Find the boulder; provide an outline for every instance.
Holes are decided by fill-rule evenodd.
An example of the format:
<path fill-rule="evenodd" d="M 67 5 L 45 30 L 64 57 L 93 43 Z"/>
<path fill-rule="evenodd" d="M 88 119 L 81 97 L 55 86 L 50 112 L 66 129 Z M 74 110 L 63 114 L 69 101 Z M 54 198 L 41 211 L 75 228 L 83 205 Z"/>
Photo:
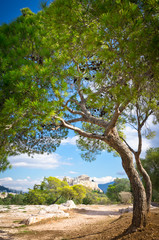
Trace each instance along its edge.
<path fill-rule="evenodd" d="M 21 223 L 28 225 L 29 225 L 39 222 L 43 220 L 49 219 L 54 217 L 61 218 L 69 217 L 69 214 L 62 211 L 61 211 L 57 213 L 50 213 L 39 215 L 41 214 L 31 216 L 28 218 L 22 221 Z"/>
<path fill-rule="evenodd" d="M 46 212 L 59 212 L 59 205 L 55 204 L 50 205 L 45 207 Z"/>
<path fill-rule="evenodd" d="M 42 209 L 37 213 L 41 215 L 42 215 L 46 214 L 46 210 Z"/>
<path fill-rule="evenodd" d="M 123 214 L 121 213 L 127 213 L 133 211 L 133 207 L 129 207 L 127 208 L 119 209 L 119 213 Z"/>
<path fill-rule="evenodd" d="M 60 209 L 69 209 L 76 208 L 76 205 L 75 204 L 72 200 L 68 200 L 67 202 L 60 205 Z"/>

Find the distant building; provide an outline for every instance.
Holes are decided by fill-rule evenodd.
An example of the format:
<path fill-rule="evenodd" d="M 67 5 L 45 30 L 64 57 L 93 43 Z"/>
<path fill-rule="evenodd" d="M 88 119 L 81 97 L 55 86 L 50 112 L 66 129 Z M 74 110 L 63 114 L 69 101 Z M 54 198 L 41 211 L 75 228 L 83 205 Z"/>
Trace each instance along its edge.
<path fill-rule="evenodd" d="M 80 184 L 93 190 L 94 190 L 98 191 L 103 192 L 98 186 L 98 184 L 93 180 L 91 180 L 89 176 L 85 175 L 82 175 L 75 178 L 65 177 L 64 178 L 63 180 L 65 181 L 71 186 L 75 185 Z"/>
<path fill-rule="evenodd" d="M 0 192 L 0 198 L 4 199 L 5 198 L 9 195 L 8 194 L 7 192 Z"/>
<path fill-rule="evenodd" d="M 0 192 L 0 198 L 3 199 L 7 197 L 9 193 L 10 194 L 15 195 L 18 193 L 6 192 Z"/>

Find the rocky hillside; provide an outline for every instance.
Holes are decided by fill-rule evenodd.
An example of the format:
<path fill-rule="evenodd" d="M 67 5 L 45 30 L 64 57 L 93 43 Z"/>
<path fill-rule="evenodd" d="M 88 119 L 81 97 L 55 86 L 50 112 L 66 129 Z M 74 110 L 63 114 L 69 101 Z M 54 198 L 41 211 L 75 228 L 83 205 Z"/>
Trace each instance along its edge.
<path fill-rule="evenodd" d="M 103 192 L 98 186 L 98 184 L 92 180 L 91 180 L 89 176 L 85 175 L 80 175 L 82 176 L 79 176 L 75 178 L 64 177 L 64 179 L 62 180 L 69 182 L 67 183 L 71 186 L 78 184 L 80 184 L 84 186 L 93 189 L 91 190 L 96 190 L 102 192 Z"/>

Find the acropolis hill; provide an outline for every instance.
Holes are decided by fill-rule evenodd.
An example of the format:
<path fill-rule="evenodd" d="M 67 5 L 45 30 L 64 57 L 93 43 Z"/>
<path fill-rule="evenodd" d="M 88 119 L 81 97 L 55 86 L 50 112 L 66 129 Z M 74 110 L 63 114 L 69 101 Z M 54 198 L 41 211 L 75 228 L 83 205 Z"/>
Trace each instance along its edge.
<path fill-rule="evenodd" d="M 78 184 L 80 184 L 87 187 L 93 189 L 91 190 L 96 190 L 102 192 L 103 192 L 98 186 L 98 184 L 92 180 L 91 180 L 89 176 L 85 175 L 82 175 L 75 178 L 65 177 L 64 178 L 63 180 L 68 182 L 67 183 L 71 186 Z"/>

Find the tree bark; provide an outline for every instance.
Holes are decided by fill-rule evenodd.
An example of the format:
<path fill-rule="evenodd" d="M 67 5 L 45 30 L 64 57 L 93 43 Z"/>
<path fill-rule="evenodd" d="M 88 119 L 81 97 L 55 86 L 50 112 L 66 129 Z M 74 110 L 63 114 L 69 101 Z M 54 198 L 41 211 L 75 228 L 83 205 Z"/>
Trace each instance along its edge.
<path fill-rule="evenodd" d="M 146 198 L 147 202 L 147 212 L 151 211 L 150 210 L 151 201 L 152 197 L 152 185 L 151 180 L 145 169 L 143 167 L 141 163 L 140 156 L 139 158 L 138 154 L 135 154 L 135 158 L 137 166 L 137 167 L 139 171 L 142 176 L 145 183 Z"/>
<path fill-rule="evenodd" d="M 54 204 L 63 196 L 58 196 L 60 197 L 57 197 L 55 201 L 54 200 L 52 204 Z"/>
<path fill-rule="evenodd" d="M 142 228 L 146 226 L 147 216 L 147 210 L 146 195 L 145 190 L 141 181 L 138 173 L 135 168 L 133 161 L 133 155 L 126 144 L 122 142 L 119 136 L 116 128 L 115 127 L 108 133 L 106 143 L 108 144 L 116 150 L 119 154 L 121 156 L 122 162 L 123 167 L 130 181 L 131 187 L 132 187 L 133 201 L 133 214 L 132 223 L 128 230 L 129 232 L 135 231 L 139 228 Z"/>

